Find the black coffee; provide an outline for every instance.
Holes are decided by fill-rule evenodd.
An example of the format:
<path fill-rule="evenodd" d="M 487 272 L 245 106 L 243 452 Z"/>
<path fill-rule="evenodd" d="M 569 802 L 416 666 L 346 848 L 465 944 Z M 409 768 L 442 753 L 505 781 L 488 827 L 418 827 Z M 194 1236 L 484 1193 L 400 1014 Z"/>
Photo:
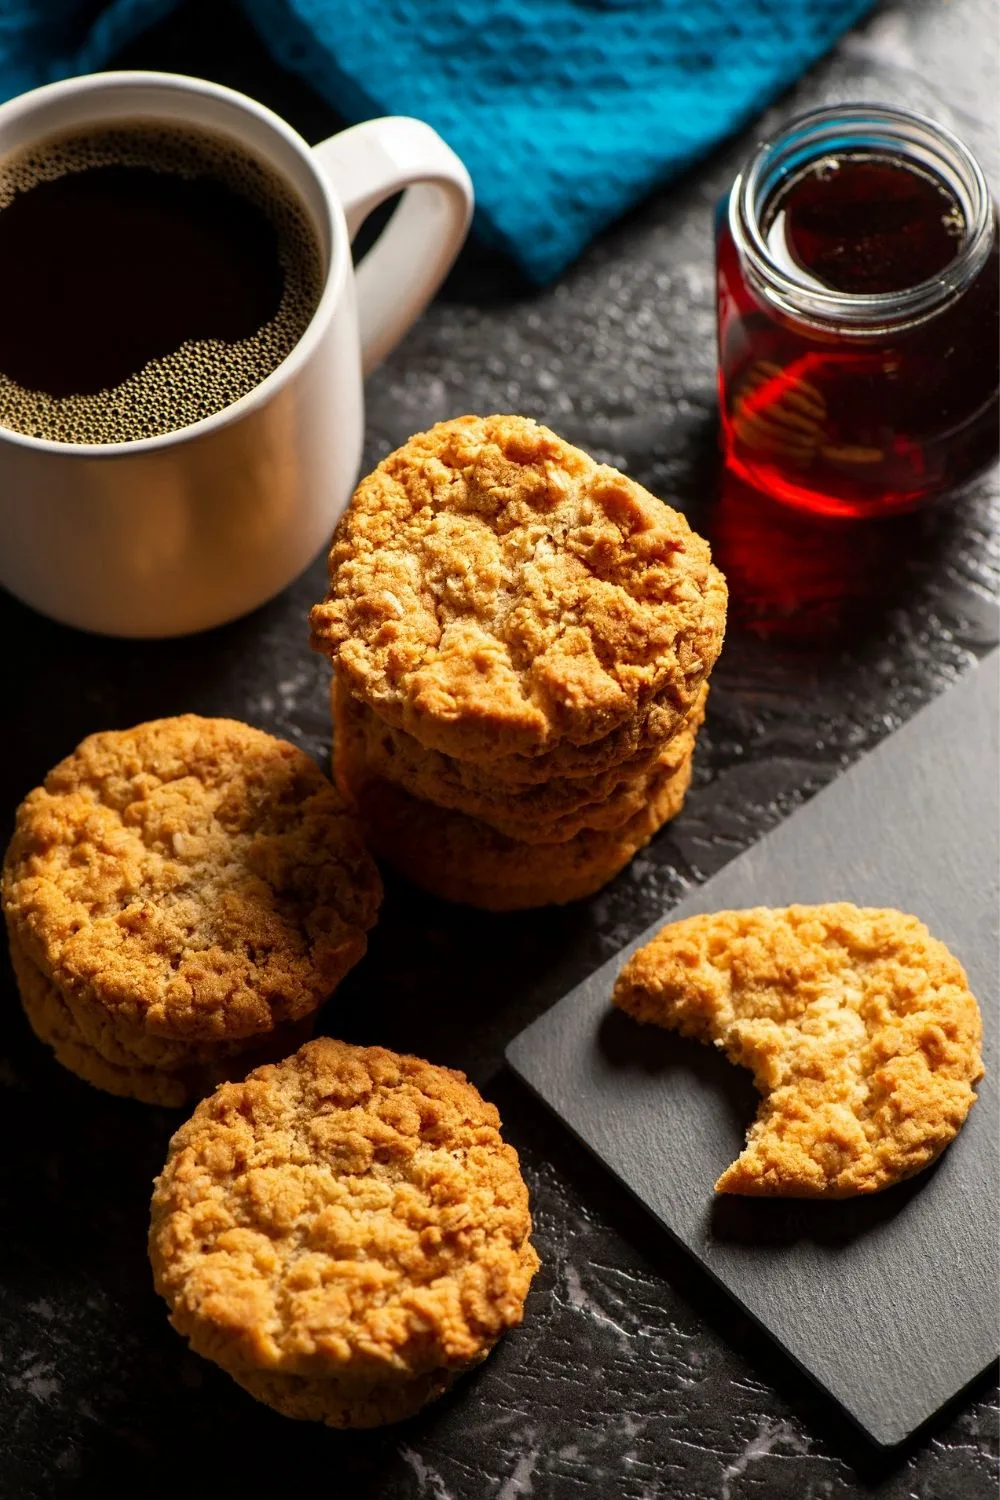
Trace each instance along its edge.
<path fill-rule="evenodd" d="M 139 123 L 53 139 L 0 161 L 0 285 L 5 295 L 0 327 L 0 425 L 31 435 L 67 442 L 113 443 L 170 432 L 221 410 L 252 390 L 291 352 L 316 309 L 323 281 L 320 248 L 303 208 L 267 168 L 226 141 L 198 133 Z"/>

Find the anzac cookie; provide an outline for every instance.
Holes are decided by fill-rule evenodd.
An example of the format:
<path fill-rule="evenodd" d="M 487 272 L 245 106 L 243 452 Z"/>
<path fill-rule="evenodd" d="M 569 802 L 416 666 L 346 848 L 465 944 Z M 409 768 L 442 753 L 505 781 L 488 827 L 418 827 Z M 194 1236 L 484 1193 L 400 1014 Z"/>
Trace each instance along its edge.
<path fill-rule="evenodd" d="M 658 704 L 663 740 L 681 726 L 718 654 L 724 629 L 726 589 L 704 542 L 679 514 L 634 483 L 525 417 L 464 417 L 440 424 L 390 455 L 359 486 L 337 528 L 330 556 L 330 595 L 312 611 L 313 643 L 332 658 L 349 692 L 429 748 L 489 766 L 499 757 L 542 755 L 561 745 L 584 746 L 638 723 L 651 704 Z"/>
<path fill-rule="evenodd" d="M 609 734 L 579 747 L 564 741 L 551 750 L 535 756 L 516 754 L 498 754 L 487 763 L 455 760 L 467 775 L 478 773 L 480 780 L 492 782 L 499 795 L 516 794 L 529 787 L 547 784 L 554 780 L 590 780 L 602 774 L 614 775 L 624 769 L 637 769 L 641 758 L 655 759 L 665 743 L 681 731 L 692 715 L 697 716 L 704 701 L 700 693 L 691 712 L 680 720 L 675 703 L 666 695 L 663 700 L 654 700 L 637 715 Z"/>
<path fill-rule="evenodd" d="M 692 917 L 669 925 L 628 960 L 615 985 L 614 1003 L 641 1021 L 656 1023 L 720 1047 L 733 1062 L 751 1069 L 763 1098 L 742 1155 L 719 1177 L 717 1192 L 833 1198 L 879 1191 L 924 1169 L 958 1133 L 975 1099 L 973 1086 L 982 1075 L 980 1013 L 960 963 L 914 916 L 838 903 L 774 910 L 764 908 Z"/>
<path fill-rule="evenodd" d="M 149 1246 L 156 1287 L 170 1308 L 171 1321 L 198 1353 L 216 1362 L 257 1398 L 285 1413 L 342 1427 L 372 1426 L 409 1416 L 485 1357 L 506 1330 L 521 1321 L 526 1293 L 539 1262 L 530 1240 L 529 1204 L 515 1151 L 500 1136 L 498 1115 L 461 1074 L 412 1057 L 320 1038 L 279 1064 L 261 1068 L 241 1084 L 225 1084 L 201 1104 L 173 1139 L 153 1196 Z"/>
<path fill-rule="evenodd" d="M 425 748 L 404 732 L 383 723 L 366 705 L 350 697 L 335 677 L 331 689 L 335 740 L 346 763 L 365 767 L 371 777 L 393 782 L 413 796 L 485 821 L 509 836 L 530 843 L 562 842 L 586 828 L 609 829 L 621 826 L 647 803 L 650 781 L 663 771 L 676 771 L 692 755 L 697 731 L 703 721 L 707 685 L 703 686 L 695 709 L 669 743 L 612 770 L 590 778 L 556 778 L 538 786 L 516 789 L 497 783 L 483 770 Z"/>
<path fill-rule="evenodd" d="M 674 772 L 663 773 L 651 782 L 645 806 L 620 828 L 607 831 L 586 829 L 560 844 L 530 844 L 509 838 L 485 822 L 423 802 L 387 781 L 367 779 L 363 769 L 349 767 L 339 757 L 336 763 L 337 780 L 356 805 L 370 845 L 376 855 L 415 884 L 442 898 L 490 910 L 514 910 L 573 901 L 590 895 L 612 879 L 667 821 L 680 812 L 691 777 L 690 757 Z"/>
<path fill-rule="evenodd" d="M 309 758 L 291 745 L 235 721 L 185 716 L 91 736 L 21 803 L 3 871 L 3 905 L 30 1020 L 66 1063 L 91 1081 L 145 1098 L 162 1087 L 173 1097 L 199 1071 L 210 1081 L 232 1068 L 232 1058 L 310 1017 L 362 953 L 382 895 L 378 874 L 338 793 Z M 171 1076 L 151 1083 L 148 1074 L 157 1070 Z"/>
<path fill-rule="evenodd" d="M 211 1091 L 223 1080 L 242 1077 L 252 1068 L 287 1055 L 312 1035 L 314 1016 L 280 1024 L 257 1041 L 199 1045 L 171 1042 L 136 1031 L 132 1037 L 95 1023 L 95 1017 L 85 1015 L 86 1031 L 78 1024 L 63 992 L 23 955 L 16 941 L 9 944 L 11 961 L 26 1016 L 37 1038 L 51 1048 L 59 1064 L 82 1079 L 106 1092 L 158 1106 L 176 1108 Z M 99 1044 L 91 1039 L 93 1031 L 100 1031 Z"/>

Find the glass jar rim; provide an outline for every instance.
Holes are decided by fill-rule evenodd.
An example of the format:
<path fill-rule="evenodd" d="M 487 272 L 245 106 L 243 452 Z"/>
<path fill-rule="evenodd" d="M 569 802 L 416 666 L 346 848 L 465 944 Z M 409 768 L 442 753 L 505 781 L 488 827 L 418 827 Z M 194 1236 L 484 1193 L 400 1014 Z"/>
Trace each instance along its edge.
<path fill-rule="evenodd" d="M 964 290 L 978 274 L 990 253 L 993 229 L 992 199 L 981 166 L 957 135 L 923 115 L 886 106 L 852 103 L 822 107 L 788 120 L 775 135 L 762 142 L 737 177 L 730 196 L 729 219 L 733 239 L 756 289 L 787 314 L 858 334 L 920 320 Z M 953 260 L 936 276 L 901 291 L 855 294 L 806 283 L 792 276 L 774 259 L 763 233 L 761 214 L 779 182 L 795 169 L 833 150 L 855 149 L 860 144 L 909 157 L 932 171 L 957 194 L 967 226 L 966 241 Z"/>

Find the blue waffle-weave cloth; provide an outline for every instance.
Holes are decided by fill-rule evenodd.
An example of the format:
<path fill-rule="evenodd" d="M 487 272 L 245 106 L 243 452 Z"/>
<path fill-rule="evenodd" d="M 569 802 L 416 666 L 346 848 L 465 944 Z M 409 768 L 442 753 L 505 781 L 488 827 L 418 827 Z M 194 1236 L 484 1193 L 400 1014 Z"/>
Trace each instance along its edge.
<path fill-rule="evenodd" d="M 416 115 L 435 127 L 468 165 L 478 197 L 477 229 L 488 242 L 510 254 L 534 282 L 545 283 L 559 274 L 597 232 L 657 186 L 665 184 L 748 121 L 800 75 L 870 8 L 873 0 L 242 0 L 243 8 L 277 61 L 306 80 L 351 123 L 385 113 Z M 95 8 L 94 0 L 0 0 L 0 99 L 61 77 L 108 67 L 117 49 L 173 10 L 175 0 L 114 0 Z"/>

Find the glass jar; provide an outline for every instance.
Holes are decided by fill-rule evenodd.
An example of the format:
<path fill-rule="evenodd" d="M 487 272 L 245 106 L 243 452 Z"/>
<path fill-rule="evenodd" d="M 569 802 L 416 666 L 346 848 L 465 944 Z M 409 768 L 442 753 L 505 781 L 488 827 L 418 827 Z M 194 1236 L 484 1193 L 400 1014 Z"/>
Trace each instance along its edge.
<path fill-rule="evenodd" d="M 919 116 L 875 106 L 847 105 L 821 109 L 793 121 L 759 148 L 737 178 L 717 217 L 719 385 L 723 448 L 727 465 L 750 484 L 781 501 L 815 512 L 855 516 L 884 515 L 914 508 L 962 486 L 997 456 L 1000 315 L 996 213 L 980 165 L 954 134 Z M 834 284 L 798 256 L 775 207 L 806 183 L 813 199 L 824 197 L 822 186 L 836 172 L 856 171 L 866 163 L 866 202 L 850 202 L 852 177 L 838 178 L 837 199 L 856 227 L 866 213 L 889 224 L 888 238 L 864 240 L 854 285 L 880 281 L 876 253 L 888 244 L 905 259 L 886 274 L 900 277 L 921 242 L 914 201 L 943 216 L 925 228 L 940 240 L 943 223 L 954 238 L 946 263 L 913 284 L 871 291 L 844 288 L 852 281 L 834 268 Z M 920 179 L 894 246 L 891 214 L 878 194 L 879 171 L 891 190 L 904 177 Z M 835 236 L 823 243 L 842 253 Z"/>

